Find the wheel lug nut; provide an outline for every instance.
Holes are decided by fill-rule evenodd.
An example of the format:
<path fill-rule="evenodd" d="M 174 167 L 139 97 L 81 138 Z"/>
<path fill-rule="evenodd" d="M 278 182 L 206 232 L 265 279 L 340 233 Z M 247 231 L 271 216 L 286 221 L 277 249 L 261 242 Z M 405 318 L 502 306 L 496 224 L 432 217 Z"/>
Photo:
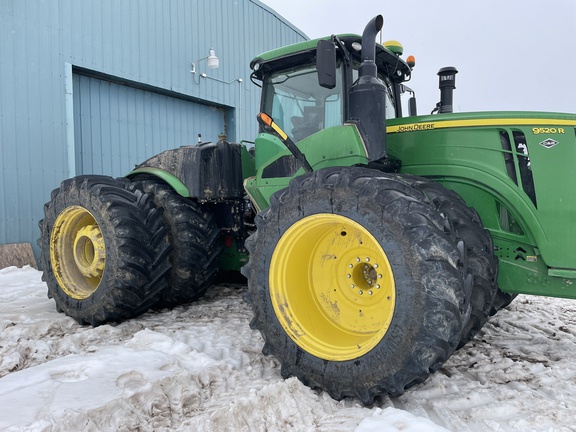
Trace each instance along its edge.
<path fill-rule="evenodd" d="M 368 257 L 366 257 L 365 261 L 368 262 L 370 261 L 370 258 Z"/>
<path fill-rule="evenodd" d="M 360 262 L 360 258 L 358 256 L 356 259 L 356 262 Z"/>
<path fill-rule="evenodd" d="M 350 287 L 350 288 L 354 289 L 352 288 L 355 288 L 355 285 L 353 284 L 351 284 Z"/>
<path fill-rule="evenodd" d="M 378 278 L 382 278 L 382 274 L 378 274 Z"/>
<path fill-rule="evenodd" d="M 349 264 L 348 268 L 349 266 L 349 268 L 353 268 L 353 264 Z"/>
<path fill-rule="evenodd" d="M 380 285 L 378 284 L 377 283 L 375 287 L 378 289 L 380 289 Z"/>
<path fill-rule="evenodd" d="M 361 290 L 359 290 L 358 293 L 359 295 L 363 295 L 363 291 Z"/>
<path fill-rule="evenodd" d="M 370 290 L 369 292 L 368 290 L 368 294 L 371 295 L 374 293 Z"/>
<path fill-rule="evenodd" d="M 379 267 L 378 264 L 374 264 L 373 266 L 374 268 L 378 268 Z"/>

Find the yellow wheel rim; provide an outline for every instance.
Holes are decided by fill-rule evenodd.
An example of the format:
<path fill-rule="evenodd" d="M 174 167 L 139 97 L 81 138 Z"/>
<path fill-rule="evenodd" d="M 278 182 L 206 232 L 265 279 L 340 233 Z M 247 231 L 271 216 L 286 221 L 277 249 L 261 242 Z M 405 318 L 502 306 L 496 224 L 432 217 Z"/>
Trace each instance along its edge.
<path fill-rule="evenodd" d="M 317 214 L 305 218 L 292 225 L 280 239 L 273 253 L 270 265 L 269 288 L 274 311 L 282 326 L 295 343 L 308 353 L 326 360 L 344 361 L 357 358 L 367 353 L 377 345 L 387 332 L 394 313 L 396 295 L 394 278 L 388 257 L 380 245 L 367 229 L 356 222 L 343 216 L 331 214 Z"/>
<path fill-rule="evenodd" d="M 50 257 L 53 272 L 59 285 L 68 296 L 78 300 L 86 299 L 95 292 L 101 281 L 105 265 L 105 244 L 101 229 L 92 214 L 84 208 L 79 206 L 71 206 L 62 211 L 55 221 L 50 240 Z"/>

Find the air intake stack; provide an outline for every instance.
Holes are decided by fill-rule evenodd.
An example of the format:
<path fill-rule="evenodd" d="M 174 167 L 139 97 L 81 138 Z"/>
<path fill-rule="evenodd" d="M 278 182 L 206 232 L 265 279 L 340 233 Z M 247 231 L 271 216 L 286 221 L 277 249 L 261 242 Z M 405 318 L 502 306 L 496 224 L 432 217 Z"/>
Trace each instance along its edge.
<path fill-rule="evenodd" d="M 440 69 L 438 73 L 439 79 L 439 87 L 441 95 L 441 99 L 437 107 L 439 113 L 453 113 L 453 90 L 456 88 L 455 83 L 455 76 L 458 72 L 456 68 L 449 66 Z"/>

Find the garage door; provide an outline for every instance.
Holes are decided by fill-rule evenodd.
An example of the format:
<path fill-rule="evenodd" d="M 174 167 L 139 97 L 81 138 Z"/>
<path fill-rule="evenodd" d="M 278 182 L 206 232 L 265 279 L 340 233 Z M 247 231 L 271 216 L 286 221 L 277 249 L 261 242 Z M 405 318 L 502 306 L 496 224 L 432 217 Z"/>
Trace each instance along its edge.
<path fill-rule="evenodd" d="M 223 108 L 205 105 L 176 97 L 112 82 L 103 79 L 73 74 L 74 110 L 74 129 L 76 160 L 76 174 L 104 174 L 114 176 L 122 176 L 131 170 L 135 165 L 164 150 L 198 142 L 198 135 L 201 134 L 203 141 L 216 141 L 218 134 L 224 131 L 224 119 L 225 113 Z"/>

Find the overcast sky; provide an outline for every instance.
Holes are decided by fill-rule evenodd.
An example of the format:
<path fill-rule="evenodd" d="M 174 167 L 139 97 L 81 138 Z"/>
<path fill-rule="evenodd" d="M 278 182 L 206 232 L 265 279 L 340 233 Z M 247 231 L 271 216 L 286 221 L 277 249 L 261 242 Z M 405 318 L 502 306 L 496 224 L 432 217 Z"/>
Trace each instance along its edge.
<path fill-rule="evenodd" d="M 419 0 L 386 1 L 364 0 L 264 0 L 262 1 L 312 38 L 338 33 L 361 33 L 369 19 L 381 13 L 384 17 L 383 40 L 396 39 L 404 45 L 404 56 L 413 55 L 417 58 L 412 80 L 408 85 L 416 91 L 419 114 L 429 113 L 439 99 L 437 70 L 445 66 L 455 66 L 458 70 L 454 100 L 454 111 L 530 110 L 539 111 L 576 112 L 576 0 L 445 0 L 441 1 Z"/>

